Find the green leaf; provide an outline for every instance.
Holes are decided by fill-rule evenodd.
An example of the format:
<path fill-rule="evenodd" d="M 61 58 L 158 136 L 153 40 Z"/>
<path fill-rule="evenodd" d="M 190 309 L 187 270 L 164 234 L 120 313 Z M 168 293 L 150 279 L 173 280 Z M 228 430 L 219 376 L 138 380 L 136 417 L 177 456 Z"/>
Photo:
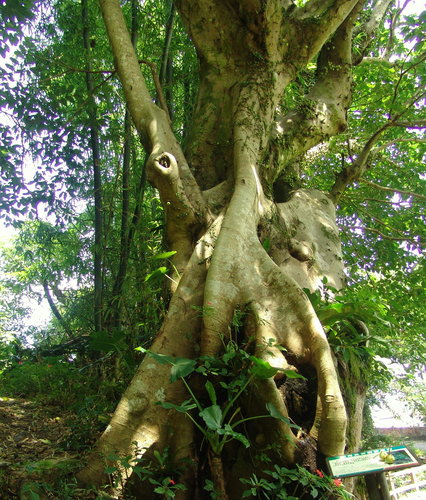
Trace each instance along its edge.
<path fill-rule="evenodd" d="M 167 453 L 163 458 L 163 456 L 158 450 L 154 450 L 154 456 L 158 462 L 160 466 L 163 466 L 164 464 L 165 459 L 166 461 Z"/>
<path fill-rule="evenodd" d="M 146 282 L 153 278 L 157 277 L 161 275 L 162 276 L 167 272 L 167 268 L 165 267 L 160 267 L 150 273 L 146 276 L 144 281 Z"/>
<path fill-rule="evenodd" d="M 191 411 L 192 409 L 196 408 L 196 404 L 191 399 L 185 401 L 179 405 L 173 404 L 174 403 L 159 401 L 155 403 L 165 409 L 173 409 L 181 413 L 187 413 Z"/>
<path fill-rule="evenodd" d="M 191 359 L 187 358 L 173 357 L 169 356 L 163 354 L 155 353 L 142 347 L 138 347 L 134 349 L 146 354 L 151 357 L 161 365 L 168 364 L 172 365 L 170 380 L 174 382 L 180 378 L 187 376 L 194 371 L 197 363 L 196 360 Z"/>
<path fill-rule="evenodd" d="M 124 332 L 120 331 L 115 332 L 112 334 L 106 331 L 101 331 L 91 335 L 89 341 L 88 345 L 90 349 L 97 351 L 104 352 L 108 352 L 119 351 L 120 347 L 125 348 L 124 340 L 125 336 Z"/>
<path fill-rule="evenodd" d="M 208 393 L 212 404 L 215 405 L 217 404 L 217 398 L 215 390 L 212 383 L 209 381 L 207 381 L 205 385 L 205 387 Z"/>
<path fill-rule="evenodd" d="M 192 373 L 195 369 L 197 364 L 195 360 L 186 358 L 175 358 L 172 366 L 170 378 L 171 382 L 175 381 L 182 377 L 183 378 L 187 376 Z"/>
<path fill-rule="evenodd" d="M 268 402 L 266 405 L 266 407 L 268 411 L 271 416 L 272 417 L 282 421 L 290 427 L 298 429 L 301 427 L 297 425 L 292 423 L 288 418 L 283 416 L 279 411 L 272 403 Z"/>
<path fill-rule="evenodd" d="M 234 431 L 230 425 L 226 424 L 223 428 L 217 429 L 217 433 L 221 435 L 229 436 L 240 441 L 247 449 L 250 445 L 250 443 L 246 436 L 240 433 Z"/>
<path fill-rule="evenodd" d="M 267 379 L 273 377 L 279 370 L 271 366 L 268 362 L 254 356 L 250 356 L 249 359 L 252 361 L 253 365 L 250 370 L 250 373 L 261 379 Z"/>
<path fill-rule="evenodd" d="M 271 246 L 270 240 L 271 239 L 267 238 L 262 242 L 262 245 L 266 252 L 268 252 L 270 250 Z"/>
<path fill-rule="evenodd" d="M 216 431 L 222 427 L 222 412 L 221 408 L 217 405 L 213 405 L 202 410 L 199 414 L 202 418 L 206 424 L 209 429 Z"/>
<path fill-rule="evenodd" d="M 167 259 L 176 254 L 178 252 L 174 251 L 168 251 L 170 252 L 165 252 L 158 254 L 153 257 L 155 259 Z"/>
<path fill-rule="evenodd" d="M 150 356 L 151 357 L 160 364 L 162 365 L 167 364 L 173 365 L 175 362 L 176 358 L 169 356 L 161 354 L 155 353 L 142 347 L 138 347 L 134 349 L 137 350 Z"/>
<path fill-rule="evenodd" d="M 305 377 L 294 370 L 287 369 L 279 371 L 282 373 L 288 378 L 293 379 L 300 379 L 307 380 L 306 377 Z"/>

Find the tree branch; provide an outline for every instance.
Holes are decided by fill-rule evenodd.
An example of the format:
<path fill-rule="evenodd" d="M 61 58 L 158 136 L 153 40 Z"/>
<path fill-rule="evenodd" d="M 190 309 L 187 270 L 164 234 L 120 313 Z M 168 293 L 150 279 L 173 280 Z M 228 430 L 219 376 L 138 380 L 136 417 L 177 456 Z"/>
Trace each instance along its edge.
<path fill-rule="evenodd" d="M 56 318 L 64 330 L 68 337 L 72 338 L 73 334 L 67 323 L 65 321 L 55 304 L 50 293 L 50 292 L 47 281 L 45 280 L 42 284 L 45 294 L 45 296 L 47 300 L 51 310 L 53 314 Z"/>
<path fill-rule="evenodd" d="M 297 68 L 303 67 L 319 52 L 324 44 L 336 31 L 349 15 L 354 10 L 356 6 L 361 7 L 363 2 L 359 0 L 351 0 L 347 1 L 337 0 L 311 0 L 302 7 L 293 10 L 288 19 L 284 21 L 287 25 L 285 31 L 288 35 L 283 43 L 280 39 L 282 57 L 287 60 L 291 61 L 292 65 Z"/>
<path fill-rule="evenodd" d="M 397 65 L 398 61 L 390 61 L 387 59 L 383 57 L 373 57 L 375 56 L 367 57 L 367 56 L 362 58 L 362 60 L 357 64 L 385 64 L 385 65 L 390 67 L 394 67 Z"/>
<path fill-rule="evenodd" d="M 387 149 L 391 146 L 398 143 L 405 143 L 403 142 L 410 143 L 414 142 L 417 143 L 426 143 L 426 139 L 419 138 L 415 137 L 412 137 L 408 138 L 400 138 L 389 141 L 384 144 L 380 146 L 378 146 L 372 150 L 372 155 L 374 155 L 385 149 Z M 397 126 L 397 124 L 394 125 Z"/>
<path fill-rule="evenodd" d="M 405 1 L 402 7 L 396 9 L 394 15 L 390 18 L 389 23 L 389 37 L 388 42 L 385 49 L 385 56 L 390 53 L 390 51 L 394 43 L 394 39 L 396 28 L 397 30 L 399 18 L 401 14 L 411 0 L 405 0 Z"/>
<path fill-rule="evenodd" d="M 305 98 L 298 110 L 293 110 L 277 120 L 274 125 L 272 140 L 275 148 L 276 164 L 273 169 L 267 169 L 266 175 L 275 176 L 266 180 L 272 183 L 292 161 L 311 148 L 331 136 L 342 132 L 346 127 L 346 112 L 350 103 L 352 78 L 351 54 L 352 44 L 352 30 L 362 4 L 358 4 L 338 29 L 331 40 L 322 48 L 317 63 L 317 81 Z"/>
<path fill-rule="evenodd" d="M 377 30 L 393 0 L 378 0 L 375 4 L 371 12 L 371 14 L 368 20 L 356 30 L 355 35 L 363 33 L 364 39 L 360 46 L 357 48 L 358 52 L 358 55 L 354 56 L 354 67 L 362 62 L 364 55 L 371 43 Z"/>
<path fill-rule="evenodd" d="M 398 121 L 394 123 L 395 126 L 407 128 L 416 129 L 421 129 L 426 128 L 426 120 L 418 120 L 416 121 Z"/>
<path fill-rule="evenodd" d="M 161 88 L 165 88 L 166 92 L 166 101 L 169 107 L 169 115 L 172 120 L 173 98 L 172 86 L 173 72 L 173 61 L 170 49 L 176 14 L 176 6 L 172 3 L 165 27 L 165 37 L 162 56 L 161 60 L 160 73 L 159 77 Z"/>
<path fill-rule="evenodd" d="M 174 261 L 175 266 L 179 269 L 185 266 L 192 251 L 193 234 L 197 226 L 204 223 L 207 214 L 202 194 L 191 172 L 179 145 L 170 127 L 166 112 L 154 104 L 148 90 L 133 46 L 127 28 L 120 5 L 119 0 L 100 0 L 101 9 L 114 57 L 115 66 L 123 87 L 128 107 L 142 143 L 150 155 L 147 165 L 148 178 L 159 191 L 166 214 L 169 242 L 172 248 L 177 251 Z"/>
<path fill-rule="evenodd" d="M 423 97 L 423 92 L 419 91 L 402 106 L 403 111 L 392 117 L 375 132 L 366 143 L 358 157 L 349 165 L 343 168 L 336 178 L 336 180 L 330 191 L 330 197 L 336 204 L 347 186 L 360 178 L 364 173 L 367 167 L 369 159 L 373 151 L 373 148 L 384 132 L 391 127 L 395 126 L 396 123 L 400 123 L 399 120 L 419 99 Z"/>
<path fill-rule="evenodd" d="M 133 233 L 129 227 L 130 219 L 130 169 L 133 144 L 132 137 L 132 127 L 130 114 L 128 108 L 126 107 L 124 120 L 123 153 L 121 180 L 121 215 L 119 263 L 111 294 L 112 298 L 108 310 L 111 314 L 111 324 L 115 327 L 119 327 L 122 310 L 122 301 L 120 300 L 123 286 L 126 278 L 132 238 Z M 131 40 L 134 47 L 136 46 L 137 36 L 137 23 L 138 5 L 137 0 L 131 0 Z"/>
<path fill-rule="evenodd" d="M 404 195 L 406 195 L 421 199 L 422 200 L 426 200 L 426 196 L 410 191 L 380 185 L 362 178 L 359 178 L 358 181 L 384 191 L 395 192 Z"/>
<path fill-rule="evenodd" d="M 95 88 L 91 72 L 87 72 L 85 76 L 88 99 L 88 104 L 87 111 L 89 119 L 90 133 L 90 144 L 92 152 L 94 209 L 95 209 L 94 222 L 94 316 L 95 331 L 100 332 L 103 326 L 103 250 L 104 236 L 103 203 L 103 189 L 101 171 L 100 140 L 99 135 L 99 124 L 97 118 L 97 105 L 95 99 Z M 83 45 L 85 53 L 87 69 L 92 69 L 89 23 L 88 0 L 81 0 L 81 7 L 83 31 Z"/>
<path fill-rule="evenodd" d="M 155 63 L 145 60 L 138 61 L 150 67 L 153 79 L 157 94 L 161 109 L 166 113 L 169 123 L 171 123 L 170 113 L 168 108 L 167 103 L 162 90 L 162 86 L 157 71 Z"/>
<path fill-rule="evenodd" d="M 366 231 L 372 232 L 379 235 L 381 238 L 392 241 L 405 241 L 419 245 L 419 241 L 416 240 L 412 238 L 406 237 L 392 237 L 384 234 L 378 230 L 376 229 L 365 226 L 366 227 L 360 226 L 348 226 L 348 229 Z"/>

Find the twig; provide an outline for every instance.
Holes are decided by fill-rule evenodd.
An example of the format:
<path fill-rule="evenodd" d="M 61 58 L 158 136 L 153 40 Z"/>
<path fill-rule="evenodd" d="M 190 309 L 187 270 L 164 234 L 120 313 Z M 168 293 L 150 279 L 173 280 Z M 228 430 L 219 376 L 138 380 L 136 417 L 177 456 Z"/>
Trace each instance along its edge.
<path fill-rule="evenodd" d="M 405 241 L 416 244 L 422 246 L 421 242 L 418 241 L 412 238 L 404 237 L 403 238 L 393 237 L 383 234 L 383 233 L 376 229 L 365 226 L 366 227 L 358 226 L 347 226 L 348 229 L 358 230 L 365 231 L 369 231 L 374 233 L 377 234 L 384 239 L 392 241 Z"/>
<path fill-rule="evenodd" d="M 165 112 L 167 117 L 170 124 L 171 122 L 170 116 L 168 108 L 162 89 L 158 75 L 156 69 L 156 65 L 150 61 L 144 60 L 139 60 L 139 63 L 143 63 L 150 67 L 152 75 L 161 107 Z"/>
<path fill-rule="evenodd" d="M 393 124 L 396 126 L 403 127 L 407 128 L 420 129 L 426 128 L 426 120 L 420 120 L 416 121 L 412 121 L 414 122 L 408 121 L 398 121 Z"/>
<path fill-rule="evenodd" d="M 395 201 L 376 199 L 378 198 L 365 197 L 367 198 L 363 198 L 363 201 L 369 201 L 376 202 L 384 204 L 395 205 L 399 206 L 408 202 L 404 201 L 396 202 Z M 404 208 L 412 208 L 412 206 L 406 207 L 404 205 Z"/>
<path fill-rule="evenodd" d="M 426 200 L 426 196 L 413 192 L 399 189 L 397 188 L 388 187 L 377 184 L 362 178 L 359 178 L 358 181 L 364 183 L 381 190 L 395 192 L 401 194 L 403 194 L 414 197 L 424 200 Z"/>
<path fill-rule="evenodd" d="M 101 74 L 113 74 L 117 71 L 115 70 L 94 70 L 75 68 L 64 64 L 60 64 L 63 66 L 67 68 L 68 68 L 67 71 L 49 76 L 48 78 L 44 78 L 40 80 L 39 79 L 39 83 L 42 83 L 54 80 L 55 79 L 69 74 L 70 73 L 78 73 Z"/>
<path fill-rule="evenodd" d="M 379 224 L 392 231 L 399 234 L 405 238 L 405 236 L 404 232 L 396 228 L 391 226 L 386 222 L 378 218 L 371 214 L 368 210 L 364 209 L 360 209 L 360 212 L 362 212 L 368 217 Z"/>
<path fill-rule="evenodd" d="M 426 139 L 419 138 L 415 137 L 412 137 L 408 138 L 401 138 L 392 140 L 380 146 L 378 146 L 372 150 L 372 155 L 376 154 L 382 150 L 387 148 L 397 143 L 404 142 L 426 143 Z"/>

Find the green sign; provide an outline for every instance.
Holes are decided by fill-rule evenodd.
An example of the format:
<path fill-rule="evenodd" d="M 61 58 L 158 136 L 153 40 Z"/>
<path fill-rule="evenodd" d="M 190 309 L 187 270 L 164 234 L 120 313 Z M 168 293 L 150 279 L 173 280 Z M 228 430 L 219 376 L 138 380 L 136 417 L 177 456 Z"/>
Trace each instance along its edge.
<path fill-rule="evenodd" d="M 341 456 L 327 458 L 327 463 L 333 477 L 339 478 L 376 473 L 410 467 L 420 465 L 415 456 L 404 446 L 397 446 L 395 447 L 385 448 L 373 450 Z"/>

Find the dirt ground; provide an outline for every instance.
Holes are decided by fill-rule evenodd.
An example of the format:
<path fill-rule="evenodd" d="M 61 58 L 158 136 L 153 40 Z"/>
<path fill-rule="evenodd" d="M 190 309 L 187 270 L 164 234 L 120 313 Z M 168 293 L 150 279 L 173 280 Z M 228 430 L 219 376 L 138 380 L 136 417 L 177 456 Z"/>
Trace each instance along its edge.
<path fill-rule="evenodd" d="M 72 467 L 73 459 L 76 465 L 79 457 L 65 453 L 60 445 L 69 431 L 65 423 L 66 418 L 61 409 L 42 405 L 38 403 L 15 398 L 0 398 L 0 499 L 28 498 L 58 498 L 53 491 L 45 496 L 37 492 L 38 495 L 24 494 L 31 489 L 27 484 L 51 479 L 53 469 L 57 474 L 58 464 L 63 464 L 63 469 Z"/>

